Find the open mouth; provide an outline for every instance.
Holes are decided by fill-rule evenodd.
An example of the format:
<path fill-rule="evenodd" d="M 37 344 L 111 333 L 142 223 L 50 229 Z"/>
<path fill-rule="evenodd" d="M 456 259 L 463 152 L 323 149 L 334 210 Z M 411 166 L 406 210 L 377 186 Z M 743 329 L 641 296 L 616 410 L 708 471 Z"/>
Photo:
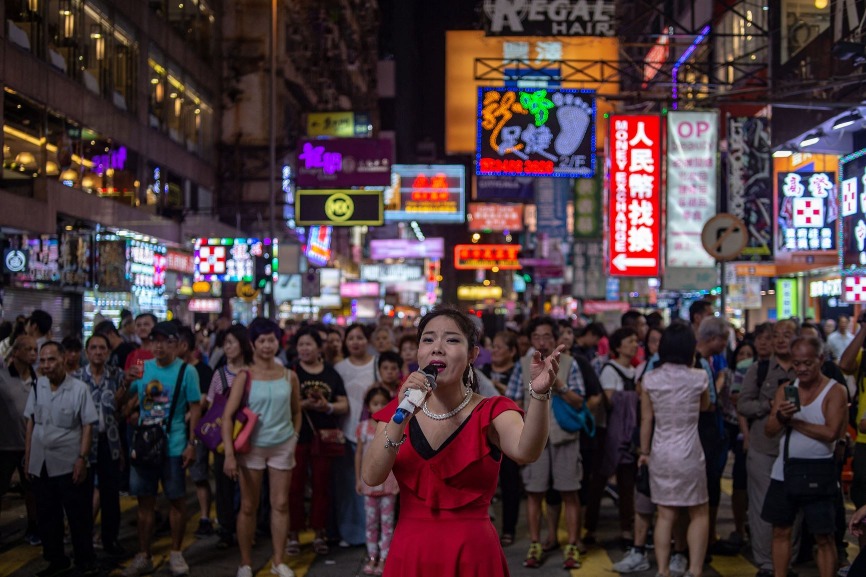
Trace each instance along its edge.
<path fill-rule="evenodd" d="M 428 365 L 435 367 L 437 371 L 441 373 L 441 372 L 445 370 L 446 366 L 446 364 L 440 361 L 431 361 Z"/>

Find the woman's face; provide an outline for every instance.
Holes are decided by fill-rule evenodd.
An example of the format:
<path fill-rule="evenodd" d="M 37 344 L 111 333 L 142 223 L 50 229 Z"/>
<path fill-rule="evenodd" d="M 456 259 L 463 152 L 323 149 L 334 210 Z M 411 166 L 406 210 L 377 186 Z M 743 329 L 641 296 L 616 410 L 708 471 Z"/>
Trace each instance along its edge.
<path fill-rule="evenodd" d="M 392 336 L 387 330 L 378 330 L 373 337 L 373 344 L 375 349 L 380 353 L 388 351 L 394 348 Z"/>
<path fill-rule="evenodd" d="M 750 346 L 742 346 L 737 353 L 735 360 L 737 364 L 747 359 L 752 360 L 755 354 L 754 349 Z"/>
<path fill-rule="evenodd" d="M 330 332 L 327 337 L 327 344 L 328 348 L 332 354 L 337 354 L 341 351 L 342 343 L 342 339 L 339 333 L 335 332 Z"/>
<path fill-rule="evenodd" d="M 253 344 L 253 346 L 256 356 L 264 360 L 268 360 L 274 358 L 279 348 L 279 341 L 274 333 L 268 333 L 259 336 Z"/>
<path fill-rule="evenodd" d="M 308 335 L 303 335 L 298 339 L 296 347 L 298 357 L 301 361 L 309 364 L 317 362 L 320 353 L 318 345 L 312 336 Z"/>
<path fill-rule="evenodd" d="M 565 345 L 565 350 L 570 351 L 574 343 L 574 333 L 572 327 L 560 327 L 560 334 L 557 345 Z"/>
<path fill-rule="evenodd" d="M 237 338 L 231 334 L 227 334 L 224 340 L 223 345 L 224 353 L 228 361 L 235 361 L 241 357 L 242 353 L 240 344 Z"/>
<path fill-rule="evenodd" d="M 633 358 L 637 354 L 638 344 L 638 340 L 636 336 L 632 335 L 623 340 L 619 348 L 619 356 L 629 359 Z"/>
<path fill-rule="evenodd" d="M 647 342 L 647 349 L 650 355 L 655 354 L 659 351 L 658 350 L 661 338 L 661 334 L 658 330 L 654 330 L 648 333 Z"/>
<path fill-rule="evenodd" d="M 500 337 L 494 337 L 494 338 L 491 350 L 491 358 L 494 363 L 500 365 L 508 363 L 513 361 L 513 356 L 515 352 L 513 349 L 509 348 L 504 338 Z"/>
<path fill-rule="evenodd" d="M 423 367 L 433 364 L 439 370 L 438 383 L 444 383 L 461 382 L 465 371 L 468 365 L 477 355 L 477 346 L 470 357 L 467 338 L 453 320 L 445 316 L 438 316 L 428 322 L 420 339 L 418 354 L 419 365 Z"/>
<path fill-rule="evenodd" d="M 354 357 L 363 357 L 366 355 L 369 342 L 363 331 L 359 326 L 350 331 L 346 336 L 345 343 L 350 355 Z"/>
<path fill-rule="evenodd" d="M 417 343 L 410 341 L 406 341 L 401 345 L 400 355 L 404 363 L 404 364 L 408 365 L 417 362 L 418 351 L 418 347 Z"/>

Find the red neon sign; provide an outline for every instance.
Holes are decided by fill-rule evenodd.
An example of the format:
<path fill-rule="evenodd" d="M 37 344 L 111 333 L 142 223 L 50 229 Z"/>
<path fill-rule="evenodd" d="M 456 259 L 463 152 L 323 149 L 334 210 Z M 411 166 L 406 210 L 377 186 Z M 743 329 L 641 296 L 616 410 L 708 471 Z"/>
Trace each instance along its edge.
<path fill-rule="evenodd" d="M 659 116 L 645 115 L 628 116 L 610 116 L 610 129 L 611 170 L 609 198 L 609 274 L 613 276 L 650 277 L 660 275 L 660 246 L 661 122 Z"/>
<path fill-rule="evenodd" d="M 495 268 L 502 270 L 518 270 L 522 268 L 518 260 L 518 256 L 520 249 L 520 245 L 496 244 L 466 244 L 454 246 L 454 268 L 460 270 L 491 270 Z"/>

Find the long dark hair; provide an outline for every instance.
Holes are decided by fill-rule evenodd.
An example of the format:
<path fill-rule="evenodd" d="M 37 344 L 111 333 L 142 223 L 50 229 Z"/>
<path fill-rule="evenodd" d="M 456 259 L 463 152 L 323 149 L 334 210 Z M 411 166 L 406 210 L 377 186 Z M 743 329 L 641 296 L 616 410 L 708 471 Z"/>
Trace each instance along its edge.
<path fill-rule="evenodd" d="M 360 330 L 369 343 L 370 335 L 369 329 L 366 325 L 359 323 L 354 323 L 348 326 L 347 326 L 343 334 L 343 340 L 342 349 L 343 357 L 347 358 L 350 356 L 347 344 L 346 345 L 347 339 L 350 333 L 355 330 Z"/>
<path fill-rule="evenodd" d="M 239 342 L 243 359 L 246 365 L 252 364 L 253 360 L 253 350 L 248 329 L 243 324 L 233 324 L 223 332 L 223 345 L 226 336 L 231 335 Z M 218 362 L 215 369 L 218 370 L 227 365 L 228 361 L 227 357 L 223 355 Z"/>
<path fill-rule="evenodd" d="M 471 355 L 473 348 L 478 345 L 478 330 L 473 320 L 465 313 L 453 306 L 449 305 L 438 305 L 422 318 L 418 326 L 417 341 L 419 345 L 423 333 L 428 323 L 438 317 L 446 317 L 453 321 L 467 340 L 468 346 L 468 353 Z M 478 391 L 478 381 L 474 368 L 470 362 L 463 375 L 463 382 L 472 387 L 473 391 Z"/>
<path fill-rule="evenodd" d="M 677 320 L 664 330 L 658 351 L 660 360 L 660 364 L 670 363 L 683 365 L 691 367 L 694 363 L 697 340 L 691 326 L 682 321 Z"/>

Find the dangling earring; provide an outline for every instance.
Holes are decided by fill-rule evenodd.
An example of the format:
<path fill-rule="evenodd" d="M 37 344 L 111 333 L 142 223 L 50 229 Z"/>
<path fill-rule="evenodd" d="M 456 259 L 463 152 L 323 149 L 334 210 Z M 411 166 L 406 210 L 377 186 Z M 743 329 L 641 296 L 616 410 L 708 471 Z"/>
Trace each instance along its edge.
<path fill-rule="evenodd" d="M 468 367 L 468 371 L 466 387 L 474 390 L 475 386 L 475 379 L 474 370 L 471 364 Z"/>

